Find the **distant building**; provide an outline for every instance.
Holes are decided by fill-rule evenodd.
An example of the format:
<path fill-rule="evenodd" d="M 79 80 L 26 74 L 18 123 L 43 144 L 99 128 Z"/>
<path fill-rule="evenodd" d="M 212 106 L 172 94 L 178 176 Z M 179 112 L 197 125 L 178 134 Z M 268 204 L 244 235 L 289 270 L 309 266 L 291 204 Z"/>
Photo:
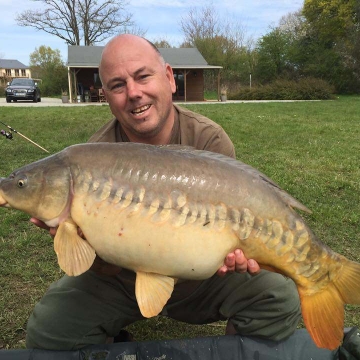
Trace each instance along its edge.
<path fill-rule="evenodd" d="M 221 66 L 213 66 L 208 64 L 199 51 L 195 48 L 158 48 L 166 62 L 172 66 L 176 85 L 176 91 L 172 98 L 176 101 L 204 101 L 204 71 L 212 70 L 217 72 L 218 76 L 218 89 L 219 87 Z M 101 83 L 98 72 L 98 68 L 104 46 L 68 46 L 68 59 L 67 64 L 69 76 L 69 85 L 71 101 L 76 100 L 72 97 L 77 96 L 87 98 L 92 101 L 101 101 L 102 98 Z"/>
<path fill-rule="evenodd" d="M 31 78 L 31 72 L 29 67 L 23 64 L 17 60 L 4 59 L 0 59 L 0 85 L 5 85 L 14 78 Z"/>

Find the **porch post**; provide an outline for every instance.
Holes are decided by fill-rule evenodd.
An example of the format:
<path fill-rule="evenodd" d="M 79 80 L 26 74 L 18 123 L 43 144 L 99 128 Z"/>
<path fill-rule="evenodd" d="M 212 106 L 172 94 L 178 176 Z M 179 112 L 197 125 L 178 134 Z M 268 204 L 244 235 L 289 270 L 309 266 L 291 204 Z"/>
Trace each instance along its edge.
<path fill-rule="evenodd" d="M 217 84 L 217 96 L 219 102 L 220 100 L 220 69 L 218 69 Z"/>
<path fill-rule="evenodd" d="M 70 91 L 68 91 L 70 102 L 71 104 L 72 102 L 72 90 L 71 92 L 72 86 L 70 68 L 69 66 L 68 68 L 68 90 Z"/>
<path fill-rule="evenodd" d="M 187 72 L 184 68 L 183 72 L 184 74 L 184 101 L 187 102 Z"/>

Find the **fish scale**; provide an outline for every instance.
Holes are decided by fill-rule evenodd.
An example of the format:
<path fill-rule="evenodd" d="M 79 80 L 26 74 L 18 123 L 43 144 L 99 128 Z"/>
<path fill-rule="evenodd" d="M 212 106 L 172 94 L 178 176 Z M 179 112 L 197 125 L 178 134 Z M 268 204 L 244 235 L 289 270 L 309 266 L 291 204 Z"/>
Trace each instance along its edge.
<path fill-rule="evenodd" d="M 173 198 L 175 204 L 177 204 L 177 215 L 171 214 L 172 203 L 168 197 L 168 202 L 161 203 L 158 197 L 150 196 L 152 200 L 149 209 L 144 212 L 152 215 L 151 220 L 156 223 L 170 220 L 175 227 L 183 226 L 189 223 L 193 223 L 198 220 L 203 224 L 209 222 L 213 226 L 220 230 L 225 227 L 227 217 L 229 212 L 224 204 L 213 207 L 214 210 L 211 218 L 207 210 L 211 205 L 193 204 L 189 204 L 186 199 L 186 196 L 178 191 Z M 266 220 L 267 226 L 264 227 L 267 231 L 262 240 L 269 250 L 276 250 L 277 254 L 285 255 L 289 251 L 296 249 L 300 251 L 286 260 L 289 262 L 304 262 L 311 246 L 304 247 L 309 240 L 308 234 L 300 222 L 296 222 L 296 227 L 294 232 L 288 232 L 291 236 L 291 247 L 289 247 L 289 241 L 283 241 L 283 228 L 281 222 Z M 247 240 L 254 229 L 255 221 L 255 217 L 250 210 L 246 209 L 232 209 L 230 220 L 232 223 L 232 229 L 237 232 L 240 240 Z M 139 210 L 142 204 L 138 197 L 134 196 L 134 191 L 129 190 L 125 191 L 121 188 L 121 198 L 118 204 L 121 208 L 125 208 L 132 207 L 132 212 Z M 115 190 L 113 182 L 111 181 L 104 182 L 102 186 L 98 180 L 93 180 L 93 185 L 90 190 L 98 193 L 96 195 L 99 201 L 107 200 L 111 192 Z M 139 182 L 141 175 L 141 170 L 130 169 L 126 171 L 122 171 L 125 175 L 124 179 L 128 181 L 132 179 L 135 184 Z M 305 273 L 312 267 L 311 263 L 298 268 L 295 274 L 300 275 Z M 156 173 L 150 176 L 151 181 L 163 181 L 166 176 Z M 142 198 L 143 201 L 145 197 L 145 188 L 141 186 Z M 176 182 L 184 182 L 184 177 L 177 177 Z M 142 180 L 145 182 L 149 179 L 148 173 Z M 285 251 L 281 251 L 284 247 Z"/>
<path fill-rule="evenodd" d="M 160 313 L 168 300 L 178 279 L 201 280 L 213 276 L 222 264 L 226 255 L 238 248 L 242 249 L 246 257 L 255 259 L 263 268 L 284 274 L 295 282 L 299 293 L 305 326 L 318 346 L 333 349 L 339 346 L 343 336 L 344 303 L 360 304 L 360 265 L 334 252 L 318 240 L 294 209 L 308 210 L 265 175 L 250 166 L 222 155 L 176 146 L 155 146 L 131 143 L 97 143 L 71 146 L 56 154 L 17 170 L 7 178 L 0 178 L 0 206 L 16 208 L 44 221 L 48 226 L 58 226 L 54 246 L 60 267 L 70 276 L 76 276 L 90 269 L 96 254 L 107 262 L 136 272 L 135 293 L 141 313 L 147 318 Z M 78 235 L 79 226 L 85 236 L 85 240 Z"/>

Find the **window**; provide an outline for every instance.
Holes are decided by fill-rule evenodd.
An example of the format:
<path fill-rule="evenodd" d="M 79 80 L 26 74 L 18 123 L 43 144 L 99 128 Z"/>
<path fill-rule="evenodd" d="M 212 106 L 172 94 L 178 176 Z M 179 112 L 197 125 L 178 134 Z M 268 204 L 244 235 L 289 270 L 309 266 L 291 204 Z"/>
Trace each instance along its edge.
<path fill-rule="evenodd" d="M 11 76 L 11 69 L 6 69 L 6 74 L 7 76 Z"/>
<path fill-rule="evenodd" d="M 21 69 L 21 74 L 22 76 L 26 76 L 26 70 L 25 69 Z"/>
<path fill-rule="evenodd" d="M 19 69 L 15 69 L 15 76 L 19 76 Z"/>

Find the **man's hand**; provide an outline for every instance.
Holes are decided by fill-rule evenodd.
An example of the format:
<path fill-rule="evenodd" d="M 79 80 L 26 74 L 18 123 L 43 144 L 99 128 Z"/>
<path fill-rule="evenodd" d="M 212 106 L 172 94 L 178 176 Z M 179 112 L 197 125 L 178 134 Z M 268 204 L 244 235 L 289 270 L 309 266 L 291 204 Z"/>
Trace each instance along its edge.
<path fill-rule="evenodd" d="M 44 222 L 36 218 L 32 218 L 31 217 L 30 222 L 39 227 L 48 231 L 51 237 L 54 238 L 56 234 L 57 228 L 53 227 L 51 227 L 47 226 Z"/>
<path fill-rule="evenodd" d="M 229 253 L 226 257 L 223 265 L 217 272 L 217 276 L 223 276 L 229 273 L 235 272 L 242 273 L 248 272 L 249 274 L 254 275 L 258 274 L 261 270 L 260 267 L 256 261 L 252 259 L 248 260 L 240 249 L 236 249 L 233 253 Z"/>

